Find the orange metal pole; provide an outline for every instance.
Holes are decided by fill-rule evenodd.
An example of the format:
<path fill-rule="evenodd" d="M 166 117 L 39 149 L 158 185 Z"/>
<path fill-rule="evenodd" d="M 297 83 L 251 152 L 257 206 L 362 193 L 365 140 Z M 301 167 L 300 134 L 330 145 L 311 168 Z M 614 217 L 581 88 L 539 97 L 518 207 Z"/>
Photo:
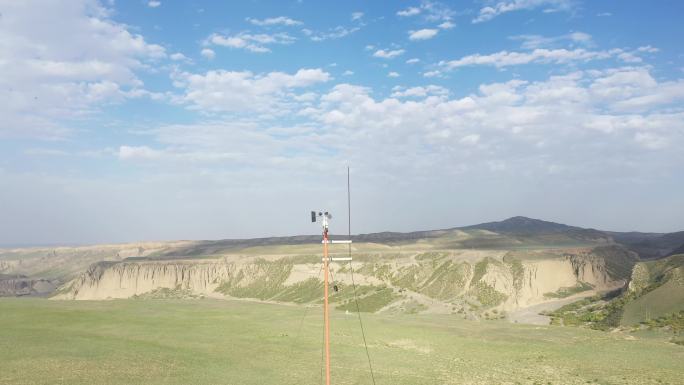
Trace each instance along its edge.
<path fill-rule="evenodd" d="M 328 280 L 329 268 L 328 264 L 329 260 L 328 253 L 328 230 L 326 227 L 323 234 L 324 242 L 324 268 L 325 272 L 324 285 L 324 313 L 325 335 L 325 351 L 326 373 L 326 385 L 331 385 L 330 368 L 330 329 L 329 320 L 328 297 L 328 288 L 329 284 Z"/>

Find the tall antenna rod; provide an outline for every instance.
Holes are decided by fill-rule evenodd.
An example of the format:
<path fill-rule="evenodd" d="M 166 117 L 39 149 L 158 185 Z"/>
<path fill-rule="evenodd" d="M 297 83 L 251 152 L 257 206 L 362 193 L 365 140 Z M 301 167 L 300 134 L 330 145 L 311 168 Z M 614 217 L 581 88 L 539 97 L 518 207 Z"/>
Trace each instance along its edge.
<path fill-rule="evenodd" d="M 348 214 L 348 239 L 351 240 L 351 210 L 350 189 L 350 169 L 348 165 L 347 168 L 347 192 Z M 351 259 L 351 250 L 352 248 L 351 243 L 348 246 L 348 255 Z"/>
<path fill-rule="evenodd" d="M 371 377 L 373 385 L 375 385 L 375 381 L 373 369 L 369 352 L 362 320 L 361 313 L 356 292 L 356 285 L 354 279 L 354 269 L 351 261 L 352 259 L 351 255 L 352 249 L 350 240 L 348 251 L 348 255 L 349 263 L 353 294 L 354 294 L 354 299 L 356 306 L 359 323 L 363 340 L 367 358 Z M 350 170 L 348 165 L 347 170 L 347 180 L 348 226 L 348 236 L 351 241 L 351 211 L 350 188 Z"/>

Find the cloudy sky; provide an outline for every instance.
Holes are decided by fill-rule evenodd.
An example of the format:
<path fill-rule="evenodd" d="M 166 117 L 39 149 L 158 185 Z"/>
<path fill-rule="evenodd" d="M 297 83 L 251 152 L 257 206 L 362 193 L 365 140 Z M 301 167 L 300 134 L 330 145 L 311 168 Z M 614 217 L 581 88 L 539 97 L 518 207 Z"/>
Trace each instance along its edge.
<path fill-rule="evenodd" d="M 346 166 L 352 167 L 353 232 L 398 231 L 452 227 L 522 215 L 608 230 L 674 231 L 684 229 L 684 23 L 684 1 L 485 0 L 438 1 L 193 1 L 0 0 L 0 244 L 88 243 L 172 239 L 213 239 L 315 233 L 319 229 L 308 222 L 309 209 L 327 209 L 340 215 L 332 227 L 346 232 Z"/>

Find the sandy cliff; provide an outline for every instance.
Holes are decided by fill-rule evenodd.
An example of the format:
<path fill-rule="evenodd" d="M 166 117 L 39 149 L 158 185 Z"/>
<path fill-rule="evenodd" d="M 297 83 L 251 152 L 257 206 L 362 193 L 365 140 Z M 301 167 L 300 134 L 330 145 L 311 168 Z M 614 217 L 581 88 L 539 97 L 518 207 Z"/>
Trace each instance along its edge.
<path fill-rule="evenodd" d="M 194 293 L 208 295 L 213 294 L 217 287 L 226 280 L 230 279 L 234 264 L 228 263 L 224 260 L 213 260 L 209 261 L 183 261 L 99 263 L 93 265 L 85 272 L 60 288 L 57 295 L 52 298 L 86 300 L 127 298 L 146 293 L 160 288 L 190 290 Z"/>

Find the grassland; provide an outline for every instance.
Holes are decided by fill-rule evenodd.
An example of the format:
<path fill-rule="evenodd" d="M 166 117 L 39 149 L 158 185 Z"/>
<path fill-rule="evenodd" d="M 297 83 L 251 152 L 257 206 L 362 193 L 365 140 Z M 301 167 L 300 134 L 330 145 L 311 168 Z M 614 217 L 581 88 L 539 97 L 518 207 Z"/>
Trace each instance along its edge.
<path fill-rule="evenodd" d="M 1 299 L 0 304 L 0 384 L 320 384 L 321 340 L 320 307 L 288 306 L 241 301 L 183 300 L 53 301 L 40 299 Z M 455 316 L 366 314 L 364 319 L 377 384 L 681 384 L 681 364 L 684 360 L 684 347 L 670 343 L 658 332 L 646 332 L 634 336 L 621 333 L 606 333 L 587 329 L 517 325 L 497 321 L 483 322 L 464 321 Z M 332 311 L 333 384 L 371 384 L 356 314 Z"/>

